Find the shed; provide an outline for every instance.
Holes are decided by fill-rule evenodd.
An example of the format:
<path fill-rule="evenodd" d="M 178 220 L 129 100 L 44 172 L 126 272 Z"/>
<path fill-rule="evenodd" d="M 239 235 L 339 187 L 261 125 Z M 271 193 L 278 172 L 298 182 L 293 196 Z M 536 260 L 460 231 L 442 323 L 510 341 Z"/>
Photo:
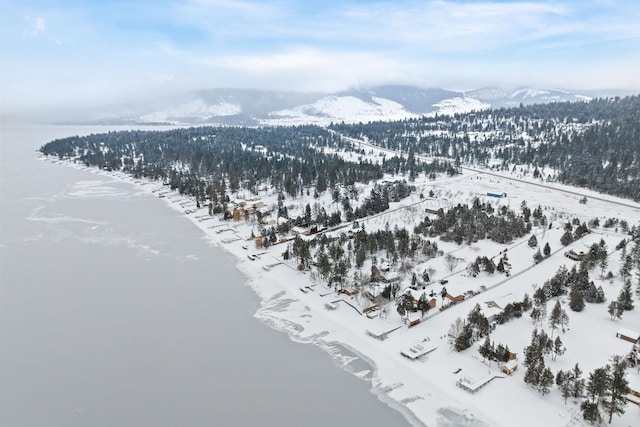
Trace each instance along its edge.
<path fill-rule="evenodd" d="M 517 360 L 513 359 L 512 359 L 500 366 L 502 367 L 500 368 L 502 372 L 508 375 L 510 375 L 516 370 L 518 365 Z"/>
<path fill-rule="evenodd" d="M 640 343 L 640 333 L 636 331 L 628 330 L 629 329 L 620 328 L 616 333 L 616 337 L 630 342 L 634 344 L 639 343 Z"/>

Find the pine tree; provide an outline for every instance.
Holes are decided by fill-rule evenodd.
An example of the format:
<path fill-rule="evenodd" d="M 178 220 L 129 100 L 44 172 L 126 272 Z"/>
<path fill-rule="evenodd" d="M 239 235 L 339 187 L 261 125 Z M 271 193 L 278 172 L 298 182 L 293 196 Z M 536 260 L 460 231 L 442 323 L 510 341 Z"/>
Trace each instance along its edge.
<path fill-rule="evenodd" d="M 543 395 L 547 395 L 550 391 L 554 381 L 554 377 L 552 371 L 548 367 L 544 367 L 544 363 L 542 363 L 542 367 L 538 385 L 538 391 Z"/>
<path fill-rule="evenodd" d="M 529 238 L 528 243 L 528 244 L 531 248 L 535 248 L 538 244 L 538 243 L 537 239 L 535 235 L 533 235 Z"/>
<path fill-rule="evenodd" d="M 541 313 L 538 307 L 536 306 L 537 307 L 533 307 L 532 312 L 531 310 L 530 316 L 535 324 L 537 324 L 540 320 L 542 316 L 541 317 Z"/>
<path fill-rule="evenodd" d="M 571 372 L 564 373 L 561 371 L 559 371 L 558 374 L 559 375 L 563 373 L 561 382 L 557 385 L 560 388 L 561 394 L 564 399 L 565 405 L 569 396 L 570 398 L 572 394 L 573 377 Z M 556 381 L 557 384 L 557 378 Z"/>
<path fill-rule="evenodd" d="M 522 312 L 527 311 L 532 308 L 532 303 L 528 293 L 525 293 L 522 302 Z"/>
<path fill-rule="evenodd" d="M 543 249 L 543 253 L 545 257 L 548 257 L 551 253 L 551 249 L 549 243 L 547 242 L 544 247 Z"/>
<path fill-rule="evenodd" d="M 571 290 L 570 294 L 570 298 L 569 307 L 574 311 L 579 312 L 583 310 L 585 305 L 584 297 L 583 296 L 582 291 L 579 290 L 577 286 L 574 285 Z"/>
<path fill-rule="evenodd" d="M 632 310 L 634 307 L 631 289 L 631 281 L 627 280 L 625 283 L 618 296 L 617 301 L 618 306 L 622 308 L 622 310 Z"/>
<path fill-rule="evenodd" d="M 608 266 L 608 259 L 607 255 L 606 250 L 605 250 L 602 257 L 600 258 L 601 276 L 602 277 L 604 277 L 604 272 Z"/>
<path fill-rule="evenodd" d="M 483 361 L 487 359 L 492 360 L 494 352 L 493 345 L 490 340 L 489 336 L 487 336 L 483 344 L 479 346 L 479 351 L 480 355 L 483 357 Z"/>
<path fill-rule="evenodd" d="M 539 248 L 533 256 L 534 263 L 536 264 L 540 263 L 543 259 L 542 253 L 541 252 Z"/>
<path fill-rule="evenodd" d="M 597 404 L 606 396 L 610 386 L 610 365 L 605 365 L 604 367 L 595 369 L 591 374 L 590 372 L 586 388 L 588 395 L 593 403 Z"/>
<path fill-rule="evenodd" d="M 553 355 L 554 355 L 553 359 L 554 361 L 556 357 L 560 355 L 563 355 L 566 350 L 566 349 L 563 345 L 562 341 L 558 335 L 555 340 L 553 346 Z"/>
<path fill-rule="evenodd" d="M 631 255 L 626 255 L 626 253 L 627 252 L 622 252 L 626 256 L 622 257 L 621 255 L 621 261 L 622 261 L 619 273 L 623 281 L 625 281 L 630 277 L 633 264 L 633 261 Z M 625 247 L 623 247 L 623 251 L 624 251 Z"/>
<path fill-rule="evenodd" d="M 538 339 L 537 340 L 538 334 L 537 329 L 534 329 L 531 342 L 529 346 L 525 347 L 524 352 L 525 357 L 524 358 L 524 366 L 531 366 L 536 364 L 542 352 L 539 348 Z"/>
<path fill-rule="evenodd" d="M 569 231 L 565 231 L 565 233 L 561 236 L 560 241 L 563 246 L 566 246 L 573 242 L 573 234 Z"/>
<path fill-rule="evenodd" d="M 613 301 L 609 304 L 608 308 L 608 312 L 610 315 L 612 320 L 619 319 L 620 319 L 622 314 L 624 310 L 620 307 L 620 305 L 617 301 Z"/>
<path fill-rule="evenodd" d="M 573 383 L 572 388 L 572 395 L 575 399 L 583 395 L 585 385 L 585 381 L 582 377 L 582 372 L 577 362 L 572 372 Z"/>
<path fill-rule="evenodd" d="M 566 329 L 569 323 L 569 319 L 568 315 L 564 309 L 562 309 L 561 314 L 560 323 L 562 331 L 564 334 L 566 331 Z"/>
<path fill-rule="evenodd" d="M 454 348 L 458 351 L 464 350 L 470 347 L 472 343 L 473 333 L 473 326 L 469 324 L 465 324 L 459 336 L 455 340 Z"/>
<path fill-rule="evenodd" d="M 625 396 L 627 392 L 628 382 L 625 376 L 626 363 L 621 356 L 616 355 L 612 357 L 611 370 L 609 380 L 609 400 L 605 403 L 605 407 L 609 415 L 609 422 L 610 424 L 614 413 L 620 415 L 624 414 L 626 402 Z"/>
<path fill-rule="evenodd" d="M 562 311 L 562 309 L 559 301 L 557 301 L 552 310 L 549 316 L 549 326 L 551 327 L 552 331 L 552 337 L 553 335 L 553 331 L 557 329 L 561 321 Z"/>
<path fill-rule="evenodd" d="M 601 423 L 602 419 L 599 409 L 598 404 L 585 400 L 581 405 L 581 409 L 583 412 L 583 418 L 588 421 L 592 423 Z"/>
<path fill-rule="evenodd" d="M 524 382 L 530 386 L 537 388 L 539 384 L 541 375 L 541 371 L 538 364 L 536 363 L 527 366 L 524 376 Z"/>

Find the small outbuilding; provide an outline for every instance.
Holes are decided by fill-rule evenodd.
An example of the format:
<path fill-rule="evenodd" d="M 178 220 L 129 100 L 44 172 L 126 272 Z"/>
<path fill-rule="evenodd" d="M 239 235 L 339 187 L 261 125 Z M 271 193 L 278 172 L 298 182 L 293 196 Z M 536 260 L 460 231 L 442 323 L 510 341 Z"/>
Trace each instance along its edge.
<path fill-rule="evenodd" d="M 634 344 L 639 343 L 640 343 L 640 334 L 639 332 L 621 328 L 616 333 L 616 337 L 630 342 Z"/>
<path fill-rule="evenodd" d="M 518 366 L 517 360 L 513 359 L 512 359 L 502 365 L 500 369 L 501 369 L 501 372 L 506 373 L 504 374 L 510 375 L 515 371 L 517 370 L 517 366 Z"/>

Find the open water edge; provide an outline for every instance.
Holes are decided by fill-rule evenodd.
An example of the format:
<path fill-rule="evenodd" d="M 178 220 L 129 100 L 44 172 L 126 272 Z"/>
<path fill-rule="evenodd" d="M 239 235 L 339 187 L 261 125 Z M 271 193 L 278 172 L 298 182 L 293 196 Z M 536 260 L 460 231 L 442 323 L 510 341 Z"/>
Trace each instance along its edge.
<path fill-rule="evenodd" d="M 210 246 L 195 226 L 157 199 L 138 192 L 134 186 L 109 178 L 37 160 L 34 149 L 54 138 L 78 133 L 101 132 L 106 130 L 4 125 L 1 131 L 0 304 L 0 424 L 8 426 L 167 426 L 344 425 L 395 426 L 410 425 L 400 412 L 391 409 L 370 391 L 371 384 L 337 368 L 328 354 L 313 346 L 297 344 L 253 318 L 260 304 L 243 277 L 234 267 L 236 260 L 222 249 Z"/>

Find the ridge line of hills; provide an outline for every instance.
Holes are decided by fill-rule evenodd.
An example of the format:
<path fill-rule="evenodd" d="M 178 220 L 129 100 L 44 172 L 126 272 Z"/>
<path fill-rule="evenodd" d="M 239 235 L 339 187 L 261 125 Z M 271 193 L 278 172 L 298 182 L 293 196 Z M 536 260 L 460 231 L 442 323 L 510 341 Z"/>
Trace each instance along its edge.
<path fill-rule="evenodd" d="M 332 123 L 364 123 L 372 121 L 393 121 L 429 115 L 451 115 L 489 109 L 516 107 L 521 105 L 542 104 L 553 102 L 578 102 L 613 93 L 579 93 L 556 89 L 538 89 L 526 87 L 514 89 L 487 87 L 469 91 L 457 91 L 401 85 L 385 85 L 368 88 L 354 89 L 332 93 L 306 93 L 253 89 L 229 89 L 221 88 L 195 91 L 175 96 L 166 96 L 104 108 L 75 117 L 70 121 L 93 124 L 120 125 L 124 124 L 157 125 L 225 125 L 256 126 L 316 124 L 326 126 Z"/>

